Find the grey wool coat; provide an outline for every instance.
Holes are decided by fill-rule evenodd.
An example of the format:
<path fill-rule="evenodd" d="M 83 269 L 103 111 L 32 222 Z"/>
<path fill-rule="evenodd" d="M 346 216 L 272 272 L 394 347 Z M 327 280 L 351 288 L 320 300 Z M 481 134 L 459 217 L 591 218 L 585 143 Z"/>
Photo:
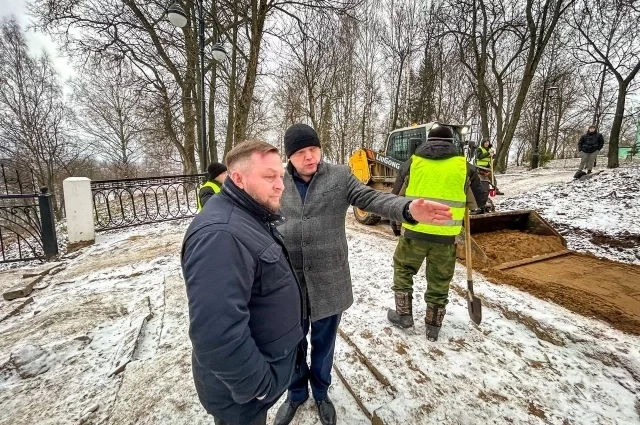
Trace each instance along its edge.
<path fill-rule="evenodd" d="M 377 191 L 361 183 L 346 165 L 334 165 L 321 162 L 315 175 L 310 183 L 304 204 L 292 178 L 293 166 L 288 163 L 284 181 L 285 187 L 281 202 L 281 211 L 286 220 L 278 229 L 282 234 L 293 266 L 306 292 L 309 308 L 307 313 L 313 322 L 345 311 L 353 302 L 352 286 L 348 258 L 348 249 L 345 228 L 345 220 L 348 207 L 352 205 L 395 221 L 404 222 L 403 211 L 409 200 L 398 196 Z"/>

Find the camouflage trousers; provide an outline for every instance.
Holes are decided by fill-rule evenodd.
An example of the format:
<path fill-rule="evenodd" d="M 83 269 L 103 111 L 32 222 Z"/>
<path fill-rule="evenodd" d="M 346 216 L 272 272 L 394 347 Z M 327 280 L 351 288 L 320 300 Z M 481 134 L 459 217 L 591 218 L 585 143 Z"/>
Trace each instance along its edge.
<path fill-rule="evenodd" d="M 394 273 L 393 290 L 397 291 L 413 293 L 413 278 L 418 272 L 424 260 L 427 260 L 426 269 L 427 289 L 424 298 L 427 303 L 443 306 L 447 305 L 449 286 L 454 274 L 456 255 L 456 246 L 420 240 L 406 238 L 401 235 L 394 254 Z"/>

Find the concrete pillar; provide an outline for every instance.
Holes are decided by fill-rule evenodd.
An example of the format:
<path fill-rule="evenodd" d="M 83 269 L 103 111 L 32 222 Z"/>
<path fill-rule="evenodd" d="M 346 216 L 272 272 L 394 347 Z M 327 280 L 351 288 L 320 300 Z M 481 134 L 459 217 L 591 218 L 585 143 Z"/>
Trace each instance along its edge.
<path fill-rule="evenodd" d="M 72 177 L 64 180 L 63 185 L 68 237 L 69 240 L 68 251 L 72 251 L 81 247 L 92 244 L 95 239 L 95 230 L 93 212 L 93 201 L 90 182 L 90 179 L 83 177 Z"/>

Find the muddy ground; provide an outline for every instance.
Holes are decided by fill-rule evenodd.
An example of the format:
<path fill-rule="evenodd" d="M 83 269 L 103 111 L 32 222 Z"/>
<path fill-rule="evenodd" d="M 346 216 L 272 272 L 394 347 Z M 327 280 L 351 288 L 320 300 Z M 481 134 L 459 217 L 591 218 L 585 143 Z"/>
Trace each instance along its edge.
<path fill-rule="evenodd" d="M 547 236 L 531 234 L 523 232 L 511 230 L 504 230 L 488 233 L 479 233 L 472 235 L 477 244 L 482 248 L 491 262 L 491 266 L 495 266 L 503 263 L 520 260 L 564 250 L 565 248 L 560 239 L 554 236 Z"/>
<path fill-rule="evenodd" d="M 493 268 L 499 264 L 554 252 L 564 249 L 559 239 L 553 237 L 536 235 L 513 231 L 474 234 L 474 239 L 493 262 L 488 268 L 486 264 L 479 264 L 476 268 L 493 282 L 512 285 L 543 299 L 550 300 L 584 316 L 600 319 L 623 331 L 640 336 L 640 267 L 611 261 L 584 254 L 574 253 L 499 271 Z"/>

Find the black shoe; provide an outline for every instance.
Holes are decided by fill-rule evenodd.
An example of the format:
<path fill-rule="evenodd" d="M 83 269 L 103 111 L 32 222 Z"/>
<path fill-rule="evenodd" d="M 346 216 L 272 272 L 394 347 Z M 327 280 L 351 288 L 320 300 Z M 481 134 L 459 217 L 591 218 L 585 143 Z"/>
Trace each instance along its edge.
<path fill-rule="evenodd" d="M 308 397 L 302 401 L 298 402 L 294 402 L 287 399 L 278 409 L 274 422 L 274 425 L 286 425 L 290 423 L 293 419 L 298 408 L 307 401 Z"/>
<path fill-rule="evenodd" d="M 327 397 L 324 399 L 316 402 L 318 409 L 319 416 L 320 420 L 323 425 L 336 425 L 336 412 L 333 404 L 330 399 Z"/>

